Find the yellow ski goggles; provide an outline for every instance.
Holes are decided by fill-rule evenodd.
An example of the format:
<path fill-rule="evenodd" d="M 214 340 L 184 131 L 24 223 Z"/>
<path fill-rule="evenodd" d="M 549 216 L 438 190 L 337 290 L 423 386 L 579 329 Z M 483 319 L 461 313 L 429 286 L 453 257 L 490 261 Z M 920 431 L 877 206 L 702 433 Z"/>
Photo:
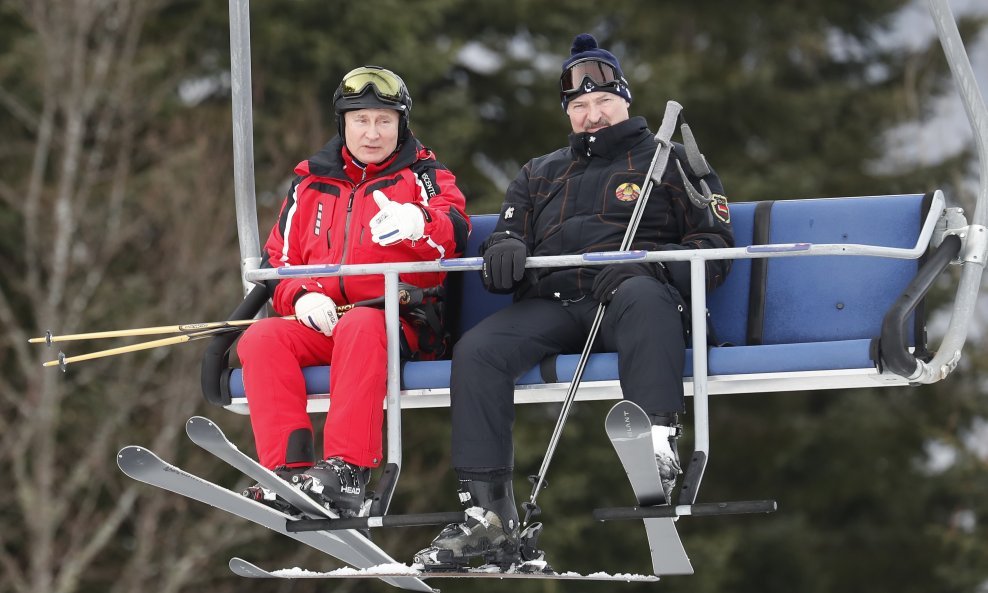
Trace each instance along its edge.
<path fill-rule="evenodd" d="M 405 87 L 402 79 L 388 69 L 364 66 L 353 70 L 345 75 L 340 87 L 342 97 L 351 98 L 363 95 L 367 87 L 371 86 L 376 96 L 383 101 L 397 104 L 401 104 Z"/>

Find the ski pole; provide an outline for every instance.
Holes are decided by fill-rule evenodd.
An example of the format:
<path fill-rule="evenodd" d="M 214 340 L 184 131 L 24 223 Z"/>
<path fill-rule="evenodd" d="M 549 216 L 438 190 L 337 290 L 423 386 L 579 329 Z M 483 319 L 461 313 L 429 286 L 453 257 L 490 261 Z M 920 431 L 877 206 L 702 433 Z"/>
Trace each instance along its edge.
<path fill-rule="evenodd" d="M 546 454 L 538 473 L 531 477 L 534 484 L 530 499 L 522 505 L 526 509 L 523 526 L 526 526 L 533 514 L 538 514 L 537 497 L 545 481 L 545 477 L 567 419 L 589 357 L 590 352 L 599 329 L 606 307 L 602 302 L 598 307 L 586 341 L 548 446 Z M 632 213 L 620 250 L 625 251 L 631 248 L 656 176 L 660 180 L 665 171 L 672 149 L 671 139 L 682 108 L 680 104 L 670 99 L 667 103 L 661 125 L 654 138 L 658 145 L 647 173 L 641 196 Z M 659 162 L 663 163 L 661 171 L 656 174 L 656 167 Z"/>
<path fill-rule="evenodd" d="M 259 319 L 225 321 L 175 326 L 166 326 L 60 336 L 52 336 L 48 339 L 44 338 L 33 338 L 29 341 L 34 343 L 63 341 L 134 335 L 150 335 L 156 333 L 177 332 L 177 328 L 186 328 L 182 335 L 154 340 L 67 357 L 60 352 L 58 359 L 44 362 L 43 367 L 59 366 L 65 372 L 67 364 L 172 345 L 244 330 L 248 326 L 259 321 Z M 415 306 L 422 303 L 423 297 L 439 295 L 442 290 L 441 286 L 423 289 L 404 284 L 399 290 L 399 306 Z M 383 305 L 384 296 L 335 307 L 339 317 L 354 308 L 361 306 L 371 307 Z M 296 320 L 296 315 L 280 317 L 286 320 Z M 199 331 L 188 331 L 194 327 Z"/>
<path fill-rule="evenodd" d="M 207 322 L 94 332 L 60 335 L 54 335 L 49 329 L 45 336 L 30 338 L 28 343 L 43 343 L 47 345 L 57 342 L 164 334 L 197 332 L 205 330 L 215 330 L 237 328 L 242 328 L 257 322 L 257 319 L 240 320 L 213 322 Z M 404 306 L 412 306 L 421 304 L 423 297 L 438 295 L 441 287 L 435 287 L 423 289 L 409 285 L 402 285 L 399 291 L 399 303 Z M 383 296 L 348 304 L 336 306 L 337 315 L 342 315 L 354 307 L 363 306 L 382 306 L 384 301 Z M 286 316 L 281 319 L 294 320 L 296 316 Z"/>
<path fill-rule="evenodd" d="M 248 326 L 259 320 L 253 319 L 218 322 L 206 322 L 176 325 L 126 329 L 62 335 L 53 335 L 49 330 L 44 337 L 29 338 L 29 343 L 44 343 L 48 345 L 58 342 L 150 335 L 178 333 L 187 333 L 210 330 L 237 328 Z M 294 319 L 294 316 L 288 316 L 283 319 Z M 339 315 L 340 307 L 336 307 Z"/>
<path fill-rule="evenodd" d="M 58 359 L 42 363 L 44 367 L 59 366 L 64 372 L 68 364 L 132 352 L 178 344 L 214 336 L 229 332 L 238 331 L 242 328 L 235 326 L 211 329 L 134 344 L 67 357 L 63 353 L 59 353 Z"/>

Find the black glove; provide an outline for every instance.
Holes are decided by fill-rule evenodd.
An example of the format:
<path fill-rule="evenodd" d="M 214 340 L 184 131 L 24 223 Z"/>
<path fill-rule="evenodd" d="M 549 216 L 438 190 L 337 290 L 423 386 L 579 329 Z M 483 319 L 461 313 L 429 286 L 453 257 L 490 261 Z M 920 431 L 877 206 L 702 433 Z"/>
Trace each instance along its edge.
<path fill-rule="evenodd" d="M 505 292 L 511 291 L 514 287 L 524 276 L 527 249 L 523 241 L 512 237 L 508 237 L 490 246 L 483 254 L 484 262 L 482 272 L 484 284 L 490 290 Z"/>
<path fill-rule="evenodd" d="M 660 267 L 654 263 L 641 262 L 625 264 L 615 264 L 604 266 L 595 278 L 592 288 L 592 297 L 602 304 L 609 304 L 621 283 L 630 278 L 638 276 L 646 276 L 658 278 L 665 283 L 665 279 Z"/>

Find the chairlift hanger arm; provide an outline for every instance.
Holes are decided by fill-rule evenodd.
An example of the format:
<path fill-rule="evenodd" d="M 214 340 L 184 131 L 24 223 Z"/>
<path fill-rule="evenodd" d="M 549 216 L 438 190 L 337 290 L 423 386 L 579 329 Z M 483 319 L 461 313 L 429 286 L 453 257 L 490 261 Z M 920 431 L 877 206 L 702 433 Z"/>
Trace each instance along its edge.
<path fill-rule="evenodd" d="M 988 222 L 988 112 L 951 10 L 948 0 L 929 0 L 929 7 L 946 59 L 972 129 L 978 154 L 980 183 L 975 209 L 965 239 L 967 243 L 959 248 L 963 265 L 949 325 L 936 355 L 930 362 L 915 360 L 915 371 L 907 378 L 912 382 L 925 384 L 938 381 L 946 377 L 958 364 L 976 306 L 988 249 L 988 238 L 985 227 Z"/>

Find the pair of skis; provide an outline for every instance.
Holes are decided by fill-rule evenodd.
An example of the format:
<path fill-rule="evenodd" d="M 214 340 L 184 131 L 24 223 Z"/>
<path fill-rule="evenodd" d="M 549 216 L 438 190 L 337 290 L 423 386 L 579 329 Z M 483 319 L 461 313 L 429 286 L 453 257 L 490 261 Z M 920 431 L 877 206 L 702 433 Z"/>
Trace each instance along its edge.
<path fill-rule="evenodd" d="M 146 448 L 128 445 L 118 453 L 118 465 L 124 473 L 135 479 L 213 506 L 283 534 L 361 569 L 395 562 L 383 550 L 354 530 L 298 532 L 289 532 L 287 526 L 292 517 L 185 471 L 162 460 Z M 186 425 L 187 434 L 194 442 L 264 486 L 273 490 L 289 503 L 309 517 L 336 519 L 336 515 L 329 511 L 242 452 L 228 440 L 216 424 L 204 417 L 193 417 Z M 381 579 L 398 588 L 432 593 L 433 589 L 416 577 L 387 575 Z"/>
<path fill-rule="evenodd" d="M 352 528 L 327 531 L 296 531 L 289 528 L 296 518 L 249 499 L 240 494 L 198 477 L 164 461 L 146 448 L 128 445 L 118 453 L 118 464 L 122 471 L 132 478 L 213 506 L 283 534 L 341 560 L 351 566 L 328 572 L 289 570 L 268 571 L 240 558 L 230 559 L 229 568 L 240 577 L 259 578 L 378 578 L 397 588 L 429 592 L 435 590 L 425 583 L 425 579 L 450 577 L 584 580 L 640 582 L 658 580 L 658 576 L 596 573 L 586 575 L 570 572 L 561 573 L 488 571 L 483 568 L 460 572 L 424 572 L 397 562 L 371 541 Z M 606 422 L 608 433 L 629 476 L 640 504 L 651 505 L 664 501 L 652 449 L 650 425 L 647 415 L 633 403 L 622 400 L 612 409 Z M 269 489 L 300 511 L 309 519 L 337 519 L 336 515 L 284 481 L 238 449 L 214 422 L 202 417 L 193 417 L 186 425 L 187 434 L 195 443 Z M 671 518 L 648 518 L 645 522 L 653 558 L 654 574 L 688 574 L 692 572 Z"/>

